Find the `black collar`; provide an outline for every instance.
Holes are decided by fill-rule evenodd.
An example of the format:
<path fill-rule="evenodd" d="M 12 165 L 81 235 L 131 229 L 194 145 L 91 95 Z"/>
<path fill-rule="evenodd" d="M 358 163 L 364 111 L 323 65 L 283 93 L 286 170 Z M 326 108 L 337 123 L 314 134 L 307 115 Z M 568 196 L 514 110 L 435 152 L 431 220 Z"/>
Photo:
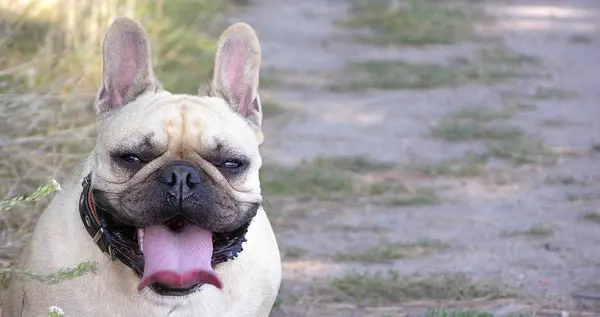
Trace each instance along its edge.
<path fill-rule="evenodd" d="M 97 208 L 91 190 L 91 172 L 82 182 L 83 189 L 79 201 L 79 210 L 82 221 L 87 231 L 101 251 L 109 255 L 112 261 L 117 259 L 127 266 L 131 268 L 139 275 L 143 275 L 144 261 L 143 253 L 139 249 L 137 242 L 127 237 L 116 231 L 111 231 L 104 218 L 102 211 Z M 234 259 L 243 250 L 242 245 L 246 240 L 245 235 L 247 232 L 250 223 L 230 233 L 217 233 L 213 234 L 213 245 L 212 266 Z"/>

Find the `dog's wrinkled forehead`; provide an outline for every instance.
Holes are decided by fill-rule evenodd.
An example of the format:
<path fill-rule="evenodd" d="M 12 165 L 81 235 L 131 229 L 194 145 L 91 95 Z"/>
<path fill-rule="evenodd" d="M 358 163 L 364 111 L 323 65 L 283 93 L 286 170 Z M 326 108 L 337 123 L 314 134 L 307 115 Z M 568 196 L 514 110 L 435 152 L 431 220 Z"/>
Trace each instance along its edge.
<path fill-rule="evenodd" d="M 141 97 L 115 113 L 107 120 L 98 123 L 99 136 L 97 144 L 109 152 L 127 152 L 127 147 L 139 148 L 144 147 L 151 147 L 162 152 L 168 152 L 174 158 L 184 159 L 191 152 L 206 156 L 213 155 L 215 150 L 231 149 L 247 156 L 253 156 L 258 155 L 258 139 L 254 130 L 238 115 L 232 111 L 227 103 L 221 98 L 180 95 L 173 95 L 165 92 Z"/>

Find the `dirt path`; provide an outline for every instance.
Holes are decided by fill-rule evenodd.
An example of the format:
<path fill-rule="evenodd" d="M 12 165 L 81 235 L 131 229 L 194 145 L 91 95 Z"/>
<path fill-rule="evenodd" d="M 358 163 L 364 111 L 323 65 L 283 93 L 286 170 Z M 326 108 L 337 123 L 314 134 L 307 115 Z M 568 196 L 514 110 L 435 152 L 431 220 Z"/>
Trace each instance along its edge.
<path fill-rule="evenodd" d="M 491 1 L 486 7 L 498 20 L 486 22 L 480 32 L 500 36 L 503 54 L 476 65 L 486 76 L 468 74 L 471 80 L 445 85 L 466 72 L 454 64 L 431 72 L 455 72 L 443 80 L 426 72 L 427 87 L 401 87 L 397 89 L 340 91 L 329 87 L 359 75 L 347 71 L 345 64 L 370 60 L 387 62 L 434 63 L 456 56 L 474 56 L 483 48 L 498 47 L 499 38 L 482 41 L 464 41 L 450 45 L 379 47 L 350 41 L 352 31 L 338 26 L 334 22 L 348 18 L 349 1 L 334 0 L 280 1 L 260 0 L 234 14 L 232 20 L 249 22 L 258 30 L 263 48 L 266 84 L 262 94 L 285 109 L 265 122 L 266 142 L 263 151 L 267 171 L 273 165 L 291 166 L 273 182 L 293 186 L 289 191 L 277 190 L 267 200 L 284 257 L 284 279 L 280 301 L 272 316 L 398 316 L 448 304 L 447 297 L 464 298 L 458 307 L 474 307 L 502 314 L 545 308 L 577 310 L 600 313 L 600 301 L 572 300 L 571 292 L 600 291 L 600 212 L 597 208 L 600 185 L 600 170 L 594 167 L 600 140 L 598 66 L 600 3 L 593 0 Z M 391 269 L 404 277 L 417 273 L 432 281 L 439 273 L 450 274 L 456 296 L 417 284 L 365 280 L 361 272 L 381 272 L 384 277 Z M 316 177 L 299 183 L 302 173 L 325 173 L 335 176 L 350 170 L 352 179 L 368 187 L 324 186 L 330 180 Z M 510 66 L 535 68 L 535 77 L 502 72 Z M 297 164 L 322 156 L 334 167 Z M 336 199 L 313 198 L 328 190 L 335 192 Z M 510 292 L 509 299 L 482 301 L 474 297 L 503 297 Z M 375 192 L 373 182 L 384 180 L 387 187 Z M 310 199 L 294 199 L 293 187 Z M 498 64 L 501 70 L 485 71 L 485 66 Z M 469 286 L 458 280 L 461 276 L 473 280 Z M 347 167 L 348 157 L 354 157 L 353 166 Z M 494 288 L 485 290 L 484 283 L 493 283 Z M 401 67 L 401 71 L 422 69 Z M 370 157 L 365 163 L 358 156 Z M 305 188 L 313 185 L 316 193 Z"/>

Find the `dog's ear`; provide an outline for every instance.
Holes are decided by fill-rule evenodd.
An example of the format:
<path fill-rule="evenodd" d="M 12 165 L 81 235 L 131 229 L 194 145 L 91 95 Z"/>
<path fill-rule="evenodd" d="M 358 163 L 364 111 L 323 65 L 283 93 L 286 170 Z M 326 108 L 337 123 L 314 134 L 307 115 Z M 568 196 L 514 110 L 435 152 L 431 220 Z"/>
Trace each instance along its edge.
<path fill-rule="evenodd" d="M 227 101 L 234 111 L 246 119 L 249 124 L 260 134 L 262 115 L 261 105 L 257 90 L 259 83 L 259 71 L 261 60 L 261 52 L 258 38 L 252 27 L 244 23 L 237 23 L 225 30 L 219 40 L 216 54 L 212 80 L 208 93 L 212 96 L 220 97 Z"/>
<path fill-rule="evenodd" d="M 103 78 L 102 87 L 98 95 L 96 103 L 98 114 L 117 108 L 131 102 L 144 92 L 151 90 L 157 90 L 161 87 L 159 82 L 155 79 L 151 63 L 150 46 L 146 31 L 137 21 L 124 17 L 118 17 L 112 23 L 107 31 L 102 45 L 103 59 Z"/>

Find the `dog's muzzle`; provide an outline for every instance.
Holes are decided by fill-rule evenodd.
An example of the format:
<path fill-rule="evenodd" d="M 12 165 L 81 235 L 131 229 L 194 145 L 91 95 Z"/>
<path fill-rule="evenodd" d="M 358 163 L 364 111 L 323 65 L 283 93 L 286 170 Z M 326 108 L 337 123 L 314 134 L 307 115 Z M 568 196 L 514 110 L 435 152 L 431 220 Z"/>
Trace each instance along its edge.
<path fill-rule="evenodd" d="M 82 221 L 87 231 L 101 251 L 107 254 L 112 261 L 118 260 L 132 269 L 140 277 L 144 276 L 145 261 L 138 234 L 138 229 L 117 225 L 110 214 L 104 212 L 102 208 L 97 208 L 91 190 L 91 173 L 83 179 L 82 185 L 83 189 L 79 201 L 79 210 Z M 250 222 L 229 233 L 212 233 L 213 250 L 210 264 L 213 268 L 217 265 L 234 259 L 243 251 L 242 244 L 247 240 L 245 238 Z M 162 295 L 185 295 L 197 290 L 203 284 L 196 284 L 183 288 L 173 289 L 161 284 L 151 284 L 153 290 Z M 141 283 L 152 283 L 144 280 Z M 218 283 L 210 283 L 215 285 Z"/>

